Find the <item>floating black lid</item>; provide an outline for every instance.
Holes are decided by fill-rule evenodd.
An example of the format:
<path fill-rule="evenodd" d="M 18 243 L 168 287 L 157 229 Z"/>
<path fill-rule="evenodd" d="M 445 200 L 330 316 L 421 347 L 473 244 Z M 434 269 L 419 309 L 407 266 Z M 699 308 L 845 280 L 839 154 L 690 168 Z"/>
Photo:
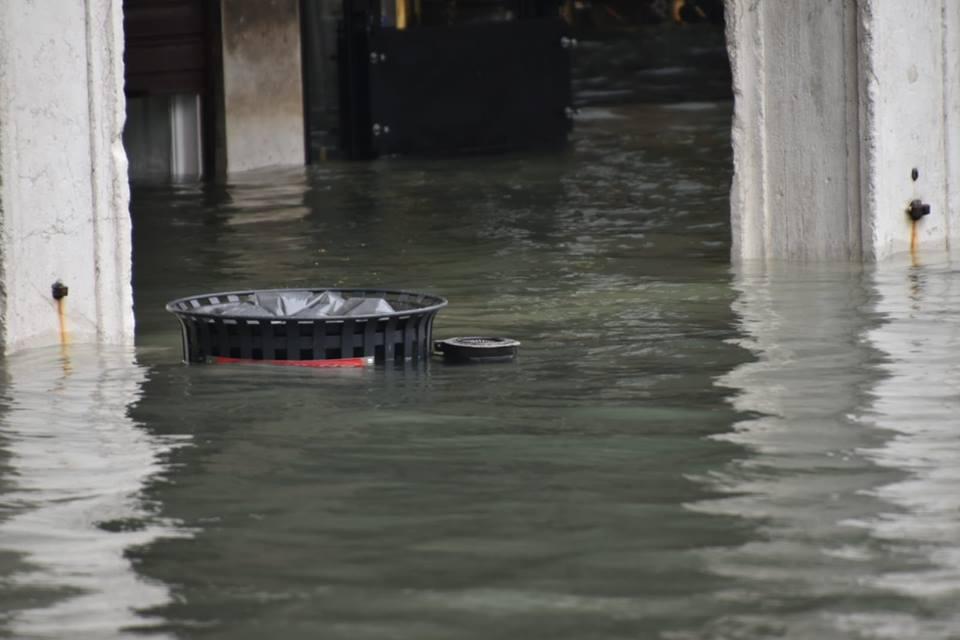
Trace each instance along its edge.
<path fill-rule="evenodd" d="M 469 337 L 456 337 L 436 342 L 434 346 L 435 350 L 443 355 L 445 359 L 458 361 L 479 360 L 504 360 L 513 359 L 517 354 L 520 342 L 512 339 L 500 337 L 468 336 Z"/>

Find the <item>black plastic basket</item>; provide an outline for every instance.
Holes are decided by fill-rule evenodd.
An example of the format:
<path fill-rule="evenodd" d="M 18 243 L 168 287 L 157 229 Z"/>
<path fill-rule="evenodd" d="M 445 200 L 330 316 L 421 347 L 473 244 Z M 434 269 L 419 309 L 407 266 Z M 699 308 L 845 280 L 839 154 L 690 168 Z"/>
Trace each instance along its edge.
<path fill-rule="evenodd" d="M 165 309 L 177 316 L 182 326 L 184 362 L 200 363 L 219 358 L 272 361 L 314 361 L 364 357 L 383 362 L 428 358 L 431 354 L 433 321 L 436 315 L 448 302 L 443 298 L 427 294 L 392 290 L 319 288 L 315 289 L 284 289 L 213 293 L 179 299 L 169 303 Z M 215 314 L 203 311 L 205 306 L 250 300 L 258 293 L 321 293 L 325 291 L 335 292 L 346 298 L 383 298 L 394 308 L 395 312 L 358 316 L 330 316 L 318 318 L 274 317 L 254 318 Z"/>

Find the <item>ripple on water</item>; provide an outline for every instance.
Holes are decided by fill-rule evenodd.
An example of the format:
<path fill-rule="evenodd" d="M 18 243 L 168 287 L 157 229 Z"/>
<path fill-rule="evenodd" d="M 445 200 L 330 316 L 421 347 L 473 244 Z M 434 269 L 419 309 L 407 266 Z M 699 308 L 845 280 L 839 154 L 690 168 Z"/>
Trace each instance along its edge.
<path fill-rule="evenodd" d="M 3 364 L 4 408 L 0 414 L 0 450 L 3 456 L 3 509 L 0 521 L 0 552 L 5 611 L 2 626 L 16 638 L 63 637 L 68 629 L 71 637 L 120 638 L 123 629 L 150 624 L 138 611 L 170 602 L 169 587 L 140 577 L 125 554 L 130 548 L 151 543 L 161 537 L 186 535 L 141 498 L 144 486 L 165 472 L 164 457 L 187 440 L 184 436 L 157 438 L 126 417 L 129 407 L 139 399 L 146 370 L 135 363 L 131 350 L 72 347 L 65 350 L 40 350 L 8 357 Z"/>
<path fill-rule="evenodd" d="M 734 391 L 734 406 L 758 415 L 735 425 L 731 432 L 717 437 L 746 446 L 752 453 L 701 479 L 731 497 L 689 505 L 692 509 L 756 520 L 766 535 L 738 548 L 702 552 L 710 567 L 766 601 L 771 614 L 761 616 L 736 606 L 709 629 L 735 629 L 734 637 L 754 637 L 753 625 L 762 620 L 788 637 L 896 637 L 941 638 L 960 623 L 954 604 L 960 591 L 960 556 L 955 545 L 960 531 L 960 501 L 955 490 L 960 479 L 960 435 L 955 428 L 960 402 L 956 387 L 960 377 L 960 325 L 942 320 L 960 313 L 960 290 L 953 285 L 949 256 L 939 256 L 922 266 L 894 260 L 872 269 L 837 266 L 744 267 L 738 276 L 739 299 L 735 305 L 745 336 L 742 343 L 756 353 L 757 361 L 739 366 L 720 380 Z"/>

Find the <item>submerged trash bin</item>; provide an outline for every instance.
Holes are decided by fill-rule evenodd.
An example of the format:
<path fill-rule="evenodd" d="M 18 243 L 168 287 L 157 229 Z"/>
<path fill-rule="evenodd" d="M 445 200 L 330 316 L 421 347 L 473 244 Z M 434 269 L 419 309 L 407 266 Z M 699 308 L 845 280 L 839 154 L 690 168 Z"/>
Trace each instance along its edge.
<path fill-rule="evenodd" d="M 433 321 L 436 315 L 447 303 L 444 298 L 427 294 L 392 290 L 326 288 L 322 289 L 284 289 L 214 293 L 182 298 L 169 303 L 165 309 L 177 316 L 182 328 L 184 361 L 190 363 L 217 361 L 261 361 L 287 364 L 367 358 L 380 362 L 426 359 L 430 356 Z"/>

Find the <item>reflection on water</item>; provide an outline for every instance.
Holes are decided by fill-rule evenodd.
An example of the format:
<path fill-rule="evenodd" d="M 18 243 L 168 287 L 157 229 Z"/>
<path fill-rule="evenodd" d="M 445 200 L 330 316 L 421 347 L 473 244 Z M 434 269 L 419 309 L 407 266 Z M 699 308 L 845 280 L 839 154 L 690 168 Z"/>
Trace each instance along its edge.
<path fill-rule="evenodd" d="M 897 261 L 864 270 L 845 266 L 784 265 L 765 267 L 746 265 L 737 272 L 738 301 L 734 304 L 744 335 L 741 344 L 756 354 L 756 361 L 740 365 L 718 381 L 735 392 L 731 400 L 738 410 L 755 414 L 716 438 L 744 445 L 749 452 L 699 479 L 730 496 L 688 505 L 697 512 L 730 515 L 756 522 L 759 535 L 743 546 L 701 552 L 711 570 L 730 579 L 729 588 L 717 595 L 731 603 L 730 610 L 707 625 L 707 637 L 789 637 L 946 638 L 957 629 L 956 597 L 960 591 L 957 537 L 960 519 L 956 494 L 960 443 L 957 421 L 958 326 L 950 320 L 960 314 L 960 295 L 951 285 L 953 270 L 944 257 L 941 262 L 915 267 Z"/>
<path fill-rule="evenodd" d="M 877 588 L 889 590 L 924 604 L 928 615 L 878 614 L 857 617 L 870 625 L 900 630 L 900 637 L 947 637 L 960 631 L 960 612 L 956 605 L 960 592 L 960 420 L 960 307 L 960 287 L 956 284 L 957 270 L 951 260 L 922 260 L 915 267 L 896 262 L 881 265 L 875 273 L 876 309 L 885 321 L 866 335 L 871 345 L 885 356 L 880 368 L 885 377 L 872 387 L 863 422 L 890 434 L 881 445 L 866 449 L 863 454 L 881 468 L 900 471 L 902 476 L 869 492 L 891 506 L 874 517 L 858 519 L 850 524 L 863 527 L 896 560 L 868 581 Z"/>
<path fill-rule="evenodd" d="M 0 522 L 0 568 L 3 618 L 0 628 L 16 638 L 107 638 L 117 636 L 124 629 L 145 624 L 137 611 L 169 602 L 169 589 L 138 575 L 125 554 L 132 547 L 149 543 L 162 536 L 179 535 L 140 498 L 145 485 L 164 470 L 162 459 L 182 438 L 156 438 L 126 417 L 129 407 L 139 399 L 145 371 L 134 362 L 132 351 L 73 347 L 65 351 L 38 350 L 6 358 L 2 371 L 5 379 L 4 410 L 0 418 L 0 447 L 3 453 L 2 518 Z"/>
<path fill-rule="evenodd" d="M 754 416 L 736 423 L 731 431 L 714 437 L 745 446 L 750 453 L 701 478 L 705 483 L 729 494 L 729 498 L 690 505 L 698 511 L 746 518 L 756 522 L 759 533 L 741 547 L 703 552 L 712 570 L 730 579 L 729 591 L 720 595 L 731 602 L 730 611 L 711 623 L 710 633 L 727 637 L 822 637 L 836 631 L 830 619 L 833 607 L 845 607 L 857 596 L 859 580 L 870 571 L 857 550 L 865 541 L 861 531 L 845 526 L 842 521 L 877 512 L 876 500 L 863 498 L 862 491 L 885 480 L 857 451 L 883 436 L 860 427 L 855 415 L 872 383 L 881 376 L 876 368 L 881 358 L 862 340 L 865 329 L 879 321 L 870 310 L 871 294 L 865 273 L 844 265 L 785 265 L 777 266 L 747 265 L 739 269 L 735 283 L 739 298 L 734 305 L 743 333 L 741 344 L 756 354 L 756 360 L 737 367 L 718 381 L 735 393 L 731 399 L 737 410 Z"/>

